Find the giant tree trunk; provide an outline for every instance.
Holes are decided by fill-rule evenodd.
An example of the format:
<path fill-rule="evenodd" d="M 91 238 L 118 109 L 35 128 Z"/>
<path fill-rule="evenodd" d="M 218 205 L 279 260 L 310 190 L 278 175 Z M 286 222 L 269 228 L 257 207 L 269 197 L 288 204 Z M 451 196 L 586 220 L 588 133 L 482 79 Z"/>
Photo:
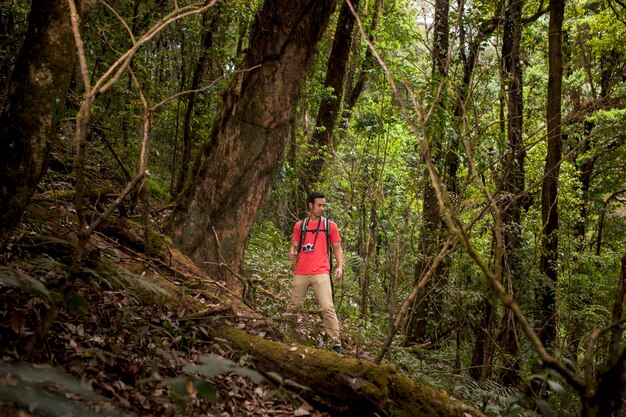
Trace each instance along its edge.
<path fill-rule="evenodd" d="M 311 139 L 314 154 L 305 159 L 307 162 L 302 172 L 302 188 L 306 195 L 313 191 L 312 186 L 318 182 L 330 147 L 337 122 L 344 91 L 344 87 L 352 43 L 355 18 L 347 2 L 344 1 L 340 10 L 331 51 L 328 62 L 326 75 L 324 83 L 325 88 L 332 89 L 332 94 L 322 97 L 318 111 L 316 122 Z M 352 6 L 358 10 L 359 0 L 351 0 Z"/>
<path fill-rule="evenodd" d="M 437 390 L 411 380 L 401 374 L 391 365 L 378 365 L 368 362 L 351 358 L 343 358 L 332 352 L 298 346 L 296 350 L 291 346 L 257 337 L 231 327 L 221 327 L 212 334 L 217 337 L 224 339 L 235 349 L 251 356 L 255 359 L 257 369 L 263 372 L 273 372 L 285 379 L 289 379 L 311 389 L 301 393 L 308 401 L 316 404 L 320 409 L 325 408 L 334 416 L 372 416 L 377 415 L 463 417 L 475 417 L 484 415 L 478 411 L 448 396 L 445 392 Z"/>
<path fill-rule="evenodd" d="M 556 337 L 557 324 L 556 307 L 556 291 L 558 276 L 558 234 L 559 224 L 558 201 L 558 181 L 562 146 L 561 129 L 561 94 L 563 71 L 562 40 L 563 36 L 562 29 L 564 14 L 564 0 L 550 0 L 549 40 L 549 71 L 547 105 L 547 151 L 542 188 L 542 250 L 540 262 L 540 270 L 549 279 L 549 284 L 545 285 L 542 292 L 539 296 L 541 312 L 540 321 L 544 326 L 539 332 L 540 339 L 545 346 L 550 346 Z"/>
<path fill-rule="evenodd" d="M 169 225 L 169 231 L 178 247 L 209 274 L 222 277 L 233 288 L 241 291 L 245 287 L 237 278 L 249 232 L 258 210 L 267 192 L 276 169 L 282 160 L 285 147 L 292 132 L 297 103 L 307 65 L 335 7 L 335 0 L 266 0 L 257 14 L 250 38 L 249 51 L 224 96 L 224 102 L 216 119 L 212 133 L 200 151 L 193 168 L 192 176 L 182 193 Z"/>
<path fill-rule="evenodd" d="M 503 200 L 505 204 L 502 214 L 503 237 L 505 246 L 503 264 L 508 288 L 514 295 L 519 286 L 523 270 L 520 253 L 521 237 L 521 215 L 525 176 L 524 171 L 525 150 L 523 144 L 522 132 L 523 120 L 523 84 L 520 49 L 522 22 L 522 14 L 523 0 L 508 0 L 505 16 L 502 51 L 503 61 L 503 72 L 504 82 L 507 87 L 507 107 L 508 113 L 506 119 L 508 146 L 502 181 Z M 509 385 L 515 385 L 519 382 L 518 345 L 518 333 L 516 322 L 511 313 L 507 311 L 504 321 L 505 327 L 503 342 L 503 363 L 501 377 L 504 384 Z"/>
<path fill-rule="evenodd" d="M 0 222 L 0 248 L 4 247 L 12 233 L 19 223 L 23 212 L 47 166 L 49 143 L 54 135 L 55 115 L 63 108 L 66 92 L 70 82 L 74 64 L 74 41 L 71 28 L 69 7 L 67 0 L 33 0 L 28 19 L 28 30 L 18 58 L 13 69 L 6 99 L 0 118 L 0 214 L 2 218 Z"/>

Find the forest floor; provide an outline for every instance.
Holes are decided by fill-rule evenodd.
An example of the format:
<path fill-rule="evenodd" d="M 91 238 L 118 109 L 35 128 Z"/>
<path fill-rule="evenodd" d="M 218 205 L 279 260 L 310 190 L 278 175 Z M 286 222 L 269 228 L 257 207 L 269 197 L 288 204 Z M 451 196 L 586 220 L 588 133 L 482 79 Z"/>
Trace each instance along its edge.
<path fill-rule="evenodd" d="M 296 329 L 289 329 L 284 316 L 287 300 L 286 288 L 264 288 L 263 277 L 256 276 L 253 289 L 257 299 L 273 301 L 271 308 L 243 300 L 220 282 L 208 276 L 175 248 L 169 239 L 159 232 L 167 215 L 167 204 L 149 193 L 152 204 L 147 211 L 132 210 L 128 201 L 93 232 L 76 282 L 67 291 L 67 278 L 77 238 L 78 221 L 73 202 L 74 188 L 70 169 L 53 155 L 48 173 L 33 197 L 19 227 L 0 258 L 0 416 L 60 416 L 305 416 L 354 415 L 353 409 L 361 409 L 360 415 L 483 416 L 480 412 L 388 364 L 378 367 L 370 362 L 374 356 L 370 345 L 356 331 L 343 334 L 343 351 L 339 356 L 324 345 L 320 314 L 315 308 L 301 312 Z M 118 196 L 112 183 L 124 183 L 96 164 L 88 170 L 89 188 L 86 199 L 88 225 Z M 38 336 L 46 322 L 53 323 L 43 338 Z"/>
<path fill-rule="evenodd" d="M 253 370 L 251 360 L 232 349 L 226 341 L 212 337 L 211 330 L 224 323 L 271 340 L 285 341 L 285 325 L 263 315 L 244 304 L 220 283 L 205 275 L 156 232 L 152 236 L 153 245 L 147 249 L 140 222 L 113 217 L 91 237 L 87 260 L 77 284 L 67 297 L 44 342 L 28 347 L 53 303 L 53 294 L 63 281 L 72 256 L 77 221 L 72 201 L 73 193 L 67 178 L 49 176 L 36 193 L 24 217 L 21 228 L 15 235 L 0 261 L 0 416 L 63 415 L 101 416 L 115 415 L 194 416 L 324 416 L 329 414 L 304 400 L 299 394 L 305 388 L 275 375 L 262 374 Z M 304 342 L 314 347 L 319 325 L 319 316 L 311 311 L 287 341 Z M 101 211 L 113 194 L 107 196 L 101 191 L 110 188 L 93 186 L 90 201 L 93 211 Z M 164 214 L 154 218 L 151 228 L 156 231 Z"/>

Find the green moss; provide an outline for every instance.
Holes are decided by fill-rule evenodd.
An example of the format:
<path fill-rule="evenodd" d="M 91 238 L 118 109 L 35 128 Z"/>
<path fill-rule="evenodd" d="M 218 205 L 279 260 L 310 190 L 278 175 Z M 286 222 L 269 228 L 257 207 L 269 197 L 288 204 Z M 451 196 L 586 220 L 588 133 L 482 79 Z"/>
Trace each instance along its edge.
<path fill-rule="evenodd" d="M 154 180 L 153 178 L 149 177 L 146 182 L 146 187 L 149 192 L 157 198 L 161 200 L 166 202 L 170 200 L 170 194 L 168 189 L 160 183 Z"/>
<path fill-rule="evenodd" d="M 345 407 L 361 407 L 361 412 L 370 413 L 382 410 L 386 415 L 427 417 L 432 416 L 457 416 L 461 417 L 482 416 L 481 413 L 449 397 L 446 393 L 427 386 L 404 376 L 392 364 L 378 365 L 373 363 L 337 355 L 333 352 L 300 346 L 292 346 L 263 339 L 229 327 L 222 327 L 214 331 L 214 336 L 229 340 L 233 347 L 245 351 L 257 359 L 259 368 L 266 371 L 273 371 L 302 385 L 309 386 L 314 389 L 317 395 L 341 404 Z"/>

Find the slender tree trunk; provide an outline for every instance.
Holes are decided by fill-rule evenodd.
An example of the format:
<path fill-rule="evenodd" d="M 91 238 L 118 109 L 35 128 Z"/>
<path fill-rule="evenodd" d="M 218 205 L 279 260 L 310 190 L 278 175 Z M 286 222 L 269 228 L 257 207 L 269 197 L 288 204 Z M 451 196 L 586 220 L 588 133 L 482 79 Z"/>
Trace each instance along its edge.
<path fill-rule="evenodd" d="M 376 201 L 372 201 L 371 204 L 368 223 L 365 231 L 364 258 L 364 268 L 363 279 L 361 287 L 361 299 L 360 312 L 361 318 L 366 318 L 369 312 L 371 303 L 370 296 L 370 290 L 372 270 L 376 262 L 377 226 Z"/>
<path fill-rule="evenodd" d="M 302 188 L 306 195 L 313 191 L 314 184 L 318 182 L 327 156 L 332 146 L 332 140 L 339 116 L 344 90 L 349 58 L 352 47 L 354 22 L 355 18 L 345 0 L 341 6 L 327 68 L 324 84 L 325 88 L 332 90 L 332 94 L 322 97 L 318 111 L 315 127 L 310 142 L 312 146 L 313 155 L 306 159 L 305 167 L 302 171 Z M 359 0 L 351 0 L 353 7 L 358 11 Z"/>
<path fill-rule="evenodd" d="M 197 97 L 197 92 L 192 92 L 188 95 L 183 124 L 183 136 L 182 153 L 176 186 L 174 190 L 174 196 L 178 195 L 182 190 L 187 177 L 192 160 L 193 143 L 194 143 L 192 123 Z M 204 76 L 210 73 L 210 64 L 211 60 L 209 52 L 213 45 L 213 33 L 217 19 L 212 17 L 213 10 L 209 10 L 203 14 L 203 27 L 205 31 L 202 37 L 202 51 L 200 59 L 196 64 L 189 89 L 193 91 L 198 89 Z"/>
<path fill-rule="evenodd" d="M 22 214 L 46 169 L 49 150 L 49 142 L 54 136 L 55 116 L 63 107 L 67 90 L 73 71 L 75 46 L 71 28 L 69 6 L 66 0 L 33 0 L 28 19 L 28 31 L 12 73 L 8 88 L 6 103 L 0 117 L 0 211 L 2 218 L 0 222 L 0 248 L 3 248 L 20 221 Z"/>
<path fill-rule="evenodd" d="M 563 58 L 562 47 L 563 33 L 562 29 L 564 14 L 564 0 L 550 0 L 549 41 L 549 68 L 548 91 L 546 110 L 547 120 L 547 151 L 542 188 L 542 251 L 540 261 L 540 270 L 549 279 L 549 284 L 545 285 L 538 297 L 540 301 L 541 312 L 539 322 L 544 325 L 539 331 L 540 340 L 547 347 L 551 346 L 556 336 L 557 325 L 556 290 L 558 279 L 558 234 L 559 224 L 558 201 L 558 183 L 562 148 L 561 127 L 561 97 L 563 70 Z"/>
<path fill-rule="evenodd" d="M 508 151 L 506 156 L 502 189 L 506 204 L 503 208 L 502 215 L 503 234 L 505 247 L 503 263 L 505 270 L 507 285 L 512 295 L 516 293 L 523 273 L 523 269 L 520 252 L 521 238 L 521 215 L 524 186 L 524 167 L 525 153 L 522 136 L 523 116 L 523 82 L 520 51 L 523 0 L 508 0 L 505 12 L 505 17 L 502 49 L 504 82 L 507 89 L 507 107 L 508 113 L 506 119 L 508 142 Z M 505 385 L 515 385 L 519 382 L 518 343 L 518 333 L 516 322 L 508 310 L 504 319 L 505 329 L 503 340 L 503 360 L 501 378 Z"/>
<path fill-rule="evenodd" d="M 346 98 L 344 106 L 344 111 L 343 115 L 344 119 L 348 119 L 351 111 L 364 89 L 368 76 L 377 65 L 376 61 L 370 48 L 367 48 L 361 67 L 361 69 L 355 79 L 356 81 L 349 83 L 346 94 Z M 376 0 L 375 2 L 373 14 L 369 29 L 369 38 L 370 42 L 374 42 L 374 33 L 376 32 L 383 10 L 384 0 Z"/>
<path fill-rule="evenodd" d="M 245 290 L 239 274 L 246 241 L 258 210 L 267 193 L 276 169 L 280 164 L 291 134 L 304 74 L 317 44 L 335 7 L 334 0 L 266 0 L 256 16 L 248 51 L 240 71 L 235 75 L 216 120 L 211 135 L 200 151 L 193 168 L 191 180 L 187 184 L 173 213 L 168 229 L 178 247 L 211 275 L 225 279 L 232 289 Z"/>
<path fill-rule="evenodd" d="M 495 325 L 496 311 L 489 297 L 486 294 L 483 304 L 482 322 L 474 327 L 474 333 L 476 338 L 473 350 L 471 364 L 469 374 L 475 380 L 480 381 L 489 378 L 491 371 L 491 367 L 493 356 L 494 346 L 494 329 Z"/>
<path fill-rule="evenodd" d="M 470 96 L 471 83 L 479 56 L 480 46 L 500 25 L 500 18 L 485 19 L 479 26 L 479 31 L 473 39 L 466 39 L 467 32 L 462 24 L 459 28 L 459 40 L 460 44 L 459 53 L 463 66 L 463 76 L 457 102 L 455 107 L 454 114 L 458 121 L 458 131 L 462 131 L 465 116 L 464 112 L 467 107 L 467 102 Z M 475 337 L 469 375 L 476 380 L 483 380 L 491 376 L 493 355 L 495 347 L 495 336 L 496 310 L 487 291 L 484 298 L 482 308 L 482 324 L 473 326 Z M 447 156 L 448 176 L 453 185 L 456 185 L 456 169 L 458 162 L 458 157 L 455 152 L 449 152 Z M 465 1 L 459 1 L 459 8 L 464 9 Z"/>
<path fill-rule="evenodd" d="M 423 173 L 422 222 L 420 234 L 420 256 L 415 268 L 415 282 L 418 282 L 430 266 L 433 258 L 439 251 L 442 245 L 443 220 L 435 191 L 431 183 L 429 174 L 426 168 Z M 434 38 L 432 55 L 433 69 L 433 80 L 432 84 L 433 94 L 438 90 L 447 73 L 449 42 L 449 10 L 450 6 L 448 0 L 436 0 L 435 6 Z M 445 265 L 440 265 L 421 293 L 416 298 L 407 324 L 406 335 L 406 343 L 422 341 L 427 337 L 429 332 L 428 319 L 431 313 L 432 299 L 431 295 L 434 285 L 443 285 L 443 280 Z M 440 97 L 436 110 L 428 129 L 431 140 L 430 146 L 435 155 L 434 161 L 442 161 L 444 136 L 445 116 L 445 107 Z M 439 164 L 440 168 L 445 168 L 444 164 Z"/>
<path fill-rule="evenodd" d="M 583 252 L 587 245 L 587 225 L 588 217 L 587 206 L 589 199 L 589 193 L 593 174 L 597 157 L 593 156 L 584 159 L 583 163 L 578 166 L 581 197 L 580 214 L 576 226 L 576 233 L 578 237 L 578 251 Z M 584 135 L 582 139 L 583 143 L 578 149 L 577 156 L 583 155 L 591 150 L 591 133 L 596 124 L 592 121 L 585 120 L 583 129 Z"/>

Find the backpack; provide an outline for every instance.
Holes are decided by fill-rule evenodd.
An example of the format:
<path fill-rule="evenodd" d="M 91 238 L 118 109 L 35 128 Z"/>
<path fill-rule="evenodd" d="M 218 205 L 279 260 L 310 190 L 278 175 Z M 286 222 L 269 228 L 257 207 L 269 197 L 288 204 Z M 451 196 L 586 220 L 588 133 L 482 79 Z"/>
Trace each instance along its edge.
<path fill-rule="evenodd" d="M 320 221 L 322 221 L 323 229 L 326 235 L 327 250 L 328 260 L 329 258 L 330 271 L 332 274 L 332 258 L 331 253 L 330 234 L 330 230 L 331 220 L 325 217 L 321 217 Z M 311 230 L 308 230 L 309 216 L 300 222 L 300 239 L 298 249 L 298 253 L 300 252 L 304 243 L 306 233 Z"/>

